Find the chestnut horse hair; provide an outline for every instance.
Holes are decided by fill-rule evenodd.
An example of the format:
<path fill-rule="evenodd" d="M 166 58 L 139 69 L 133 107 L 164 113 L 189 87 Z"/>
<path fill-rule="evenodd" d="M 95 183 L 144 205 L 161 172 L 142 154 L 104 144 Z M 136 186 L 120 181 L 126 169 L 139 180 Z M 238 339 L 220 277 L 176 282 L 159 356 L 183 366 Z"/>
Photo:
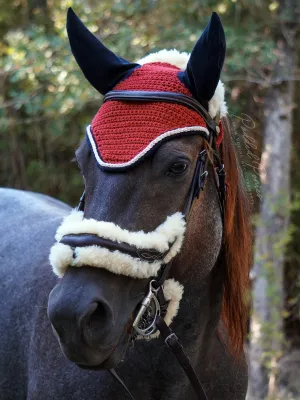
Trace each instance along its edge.
<path fill-rule="evenodd" d="M 224 136 L 222 144 L 222 157 L 224 161 L 226 172 L 227 193 L 226 202 L 224 230 L 224 242 L 220 261 L 223 267 L 224 279 L 224 290 L 222 308 L 222 319 L 227 329 L 231 351 L 236 357 L 243 353 L 243 346 L 246 335 L 246 327 L 248 315 L 249 282 L 249 275 L 252 256 L 252 236 L 250 220 L 250 206 L 242 182 L 241 172 L 239 168 L 232 138 L 232 129 L 228 118 L 224 117 L 222 121 L 224 129 Z"/>

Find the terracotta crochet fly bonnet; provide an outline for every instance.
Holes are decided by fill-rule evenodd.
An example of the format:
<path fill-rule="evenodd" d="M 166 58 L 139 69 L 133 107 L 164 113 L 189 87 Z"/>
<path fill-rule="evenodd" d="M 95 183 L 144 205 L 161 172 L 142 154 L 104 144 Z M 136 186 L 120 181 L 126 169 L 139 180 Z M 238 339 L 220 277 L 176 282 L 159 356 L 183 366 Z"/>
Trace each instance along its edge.
<path fill-rule="evenodd" d="M 209 113 L 210 117 L 216 119 L 220 127 L 217 145 L 221 142 L 223 134 L 222 124 L 220 120 L 227 112 L 224 97 L 224 87 L 219 79 L 225 56 L 225 38 L 220 35 L 218 15 L 213 14 L 209 24 L 196 44 L 190 56 L 186 53 L 180 53 L 175 50 L 168 51 L 164 50 L 150 55 L 136 63 L 130 63 L 116 55 L 108 49 L 91 33 L 87 29 L 70 8 L 67 28 L 72 50 L 77 62 L 90 83 L 103 95 L 111 91 L 131 91 L 174 92 L 196 99 Z M 152 153 L 163 142 L 182 135 L 209 134 L 206 123 L 200 114 L 185 105 L 154 101 L 140 102 L 116 100 L 107 100 L 101 107 L 93 119 L 91 125 L 87 127 L 87 136 L 97 162 L 101 168 L 115 170 L 128 168 L 134 166 Z M 87 52 L 95 54 L 94 58 L 84 56 Z"/>

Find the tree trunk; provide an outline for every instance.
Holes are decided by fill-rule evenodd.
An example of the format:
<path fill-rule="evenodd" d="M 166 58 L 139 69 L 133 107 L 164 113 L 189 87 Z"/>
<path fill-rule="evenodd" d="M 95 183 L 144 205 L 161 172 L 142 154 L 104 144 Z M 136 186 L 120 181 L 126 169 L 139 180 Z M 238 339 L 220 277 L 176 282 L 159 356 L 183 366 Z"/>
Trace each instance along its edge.
<path fill-rule="evenodd" d="M 283 0 L 281 4 L 279 30 L 276 34 L 277 44 L 277 60 L 272 73 L 271 82 L 264 104 L 264 142 L 260 170 L 262 201 L 256 229 L 256 237 L 254 263 L 253 299 L 253 311 L 251 323 L 251 338 L 249 356 L 250 368 L 249 397 L 257 400 L 272 397 L 276 388 L 277 362 L 284 349 L 284 340 L 282 315 L 284 299 L 283 281 L 284 261 L 284 252 L 289 236 L 290 184 L 290 168 L 292 125 L 292 114 L 294 98 L 294 82 L 293 78 L 296 67 L 296 52 L 295 45 L 296 25 L 286 17 L 290 14 L 294 19 L 296 2 L 293 7 L 293 1 Z"/>

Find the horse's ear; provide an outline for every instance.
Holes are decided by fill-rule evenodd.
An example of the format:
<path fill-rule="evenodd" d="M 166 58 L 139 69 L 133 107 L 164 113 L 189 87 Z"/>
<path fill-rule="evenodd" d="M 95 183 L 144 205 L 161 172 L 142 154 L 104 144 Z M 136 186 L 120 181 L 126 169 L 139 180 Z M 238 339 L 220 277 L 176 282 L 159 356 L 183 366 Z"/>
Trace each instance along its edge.
<path fill-rule="evenodd" d="M 179 75 L 181 79 L 190 90 L 195 98 L 206 104 L 213 96 L 219 81 L 225 57 L 226 45 L 224 30 L 220 19 L 217 13 L 214 12 L 211 17 L 209 22 L 195 46 L 191 54 L 186 70 Z"/>
<path fill-rule="evenodd" d="M 67 17 L 67 31 L 72 52 L 76 60 L 84 75 L 94 88 L 104 95 L 109 91 L 121 80 L 126 76 L 134 69 L 140 65 L 134 63 L 130 63 L 122 58 L 116 55 L 102 44 L 85 26 L 72 9 L 69 7 Z"/>

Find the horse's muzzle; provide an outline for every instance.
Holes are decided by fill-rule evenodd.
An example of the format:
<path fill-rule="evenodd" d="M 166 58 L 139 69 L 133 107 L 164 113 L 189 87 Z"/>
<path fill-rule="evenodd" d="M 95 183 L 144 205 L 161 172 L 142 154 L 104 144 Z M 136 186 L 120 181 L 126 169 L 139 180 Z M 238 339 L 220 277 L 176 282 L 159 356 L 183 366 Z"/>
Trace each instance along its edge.
<path fill-rule="evenodd" d="M 112 364 L 117 364 L 123 357 L 132 332 L 133 313 L 145 294 L 147 287 L 147 280 L 136 280 L 120 275 L 113 274 L 103 269 L 83 267 L 84 268 L 69 268 L 50 294 L 48 304 L 48 314 L 54 330 L 59 340 L 60 345 L 67 358 L 76 363 L 85 366 L 96 367 L 100 366 L 112 368 Z"/>

